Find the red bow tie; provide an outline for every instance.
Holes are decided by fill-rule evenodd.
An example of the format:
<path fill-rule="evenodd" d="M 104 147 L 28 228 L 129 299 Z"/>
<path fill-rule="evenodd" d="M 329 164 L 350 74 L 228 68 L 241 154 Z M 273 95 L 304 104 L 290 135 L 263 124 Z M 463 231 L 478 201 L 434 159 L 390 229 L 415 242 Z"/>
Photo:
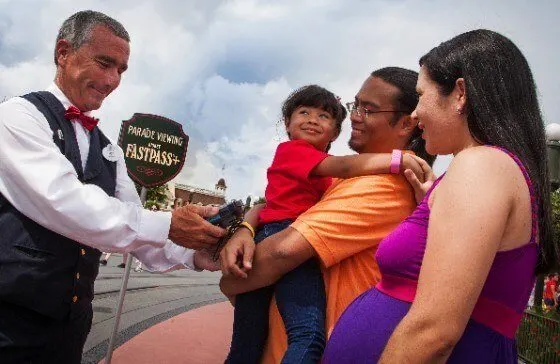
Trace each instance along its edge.
<path fill-rule="evenodd" d="M 100 120 L 86 115 L 76 107 L 72 105 L 66 111 L 64 117 L 69 120 L 74 120 L 76 119 L 80 121 L 83 127 L 90 131 L 94 129 Z"/>

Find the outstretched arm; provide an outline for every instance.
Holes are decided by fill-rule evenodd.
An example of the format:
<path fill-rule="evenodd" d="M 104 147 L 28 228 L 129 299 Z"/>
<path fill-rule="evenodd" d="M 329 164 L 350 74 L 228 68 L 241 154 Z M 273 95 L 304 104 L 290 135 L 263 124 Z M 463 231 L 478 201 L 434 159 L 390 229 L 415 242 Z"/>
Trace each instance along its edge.
<path fill-rule="evenodd" d="M 328 156 L 311 171 L 311 175 L 324 177 L 325 176 L 340 178 L 348 178 L 369 175 L 390 173 L 390 167 L 392 155 L 389 153 L 365 153 L 361 154 L 344 156 Z M 420 182 L 424 182 L 424 173 L 421 163 L 411 154 L 407 153 L 403 153 L 401 164 L 401 171 L 410 170 L 417 178 Z"/>
<path fill-rule="evenodd" d="M 269 237 L 259 243 L 254 252 L 254 257 L 251 269 L 250 274 L 246 274 L 244 279 L 231 274 L 223 276 L 220 285 L 222 292 L 228 296 L 232 296 L 253 290 L 273 284 L 284 275 L 300 265 L 317 254 L 310 244 L 299 232 L 289 226 L 288 228 Z M 242 231 L 241 234 L 249 234 Z"/>
<path fill-rule="evenodd" d="M 242 277 L 232 274 L 224 276 L 221 286 L 223 292 L 230 296 L 249 291 L 272 284 L 282 276 L 310 258 L 317 256 L 323 265 L 327 268 L 362 251 L 372 248 L 407 216 L 413 209 L 410 190 L 402 182 L 396 185 L 394 176 L 380 175 L 344 181 L 336 185 L 314 206 L 301 215 L 291 227 L 269 237 L 256 246 L 252 269 Z M 222 263 L 226 261 L 234 263 L 234 259 L 222 259 Z M 240 234 L 249 234 L 249 232 L 240 231 Z"/>

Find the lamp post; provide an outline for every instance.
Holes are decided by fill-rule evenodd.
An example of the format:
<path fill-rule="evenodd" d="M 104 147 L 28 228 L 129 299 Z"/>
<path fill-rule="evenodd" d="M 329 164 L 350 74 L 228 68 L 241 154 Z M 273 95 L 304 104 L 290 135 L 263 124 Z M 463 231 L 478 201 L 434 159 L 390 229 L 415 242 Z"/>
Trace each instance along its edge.
<path fill-rule="evenodd" d="M 547 151 L 549 166 L 549 175 L 551 186 L 551 190 L 554 191 L 560 187 L 560 124 L 553 123 L 546 126 L 547 147 Z"/>

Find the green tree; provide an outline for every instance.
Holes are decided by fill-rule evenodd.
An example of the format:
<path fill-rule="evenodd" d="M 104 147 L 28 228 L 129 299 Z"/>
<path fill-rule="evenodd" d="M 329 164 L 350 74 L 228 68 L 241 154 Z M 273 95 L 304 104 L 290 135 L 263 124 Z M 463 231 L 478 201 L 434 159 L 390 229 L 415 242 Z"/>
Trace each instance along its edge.
<path fill-rule="evenodd" d="M 147 197 L 145 205 L 146 208 L 151 208 L 155 205 L 157 209 L 162 209 L 166 207 L 169 203 L 170 197 L 169 189 L 167 184 L 162 185 L 148 189 Z"/>
<path fill-rule="evenodd" d="M 157 209 L 163 209 L 169 204 L 171 196 L 167 183 L 156 187 L 148 188 L 147 196 L 146 201 L 144 205 L 145 208 L 151 208 L 155 205 Z M 141 193 L 142 186 L 135 182 L 135 186 L 139 196 Z"/>
<path fill-rule="evenodd" d="M 265 197 L 260 197 L 258 198 L 253 202 L 253 206 L 260 204 L 265 204 L 266 202 L 266 201 Z"/>
<path fill-rule="evenodd" d="M 551 193 L 552 213 L 553 236 L 555 244 L 557 246 L 559 241 L 560 235 L 560 188 Z"/>

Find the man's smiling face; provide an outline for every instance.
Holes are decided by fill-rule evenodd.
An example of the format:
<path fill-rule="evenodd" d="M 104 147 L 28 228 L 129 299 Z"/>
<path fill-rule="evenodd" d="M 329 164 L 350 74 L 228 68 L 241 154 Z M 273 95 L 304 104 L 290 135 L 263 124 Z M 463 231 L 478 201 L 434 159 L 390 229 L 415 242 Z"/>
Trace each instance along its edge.
<path fill-rule="evenodd" d="M 391 123 L 395 116 L 394 112 L 388 112 L 374 113 L 380 110 L 396 110 L 394 104 L 400 91 L 396 86 L 390 84 L 375 76 L 370 76 L 364 83 L 355 98 L 355 103 L 360 108 L 360 113 L 351 111 L 350 116 L 352 130 L 350 139 L 348 143 L 350 148 L 359 153 L 370 153 L 377 152 L 382 153 L 391 152 L 395 147 L 397 134 L 398 130 Z M 363 109 L 370 112 L 367 118 L 364 114 Z"/>
<path fill-rule="evenodd" d="M 57 76 L 57 84 L 69 99 L 71 103 L 84 112 L 98 109 L 104 100 L 120 83 L 122 73 L 126 70 L 130 52 L 129 43 L 112 32 L 106 26 L 96 25 L 91 30 L 90 39 L 77 49 L 73 49 L 67 40 L 58 40 L 56 52 L 58 65 Z"/>

